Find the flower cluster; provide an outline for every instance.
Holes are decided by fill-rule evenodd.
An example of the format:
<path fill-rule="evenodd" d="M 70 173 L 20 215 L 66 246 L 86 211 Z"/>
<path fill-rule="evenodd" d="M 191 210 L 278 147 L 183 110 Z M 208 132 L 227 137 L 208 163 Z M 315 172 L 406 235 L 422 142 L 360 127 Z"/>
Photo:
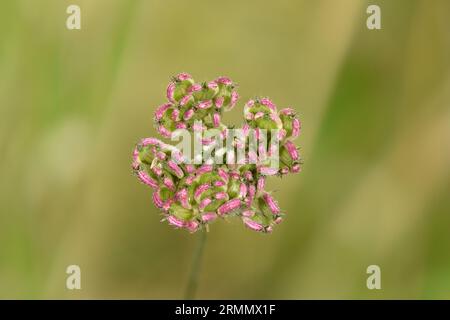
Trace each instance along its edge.
<path fill-rule="evenodd" d="M 232 143 L 235 151 L 241 149 L 249 154 L 243 162 L 232 164 L 202 162 L 196 163 L 186 161 L 186 156 L 179 149 L 156 138 L 144 138 L 134 148 L 132 167 L 137 177 L 145 184 L 153 189 L 153 203 L 161 210 L 165 221 L 178 228 L 184 228 L 192 232 L 205 228 L 216 219 L 234 216 L 240 218 L 245 226 L 258 232 L 271 232 L 274 226 L 282 221 L 284 215 L 271 193 L 265 190 L 265 182 L 268 176 L 300 172 L 301 161 L 297 148 L 292 141 L 300 134 L 300 123 L 293 109 L 287 108 L 278 111 L 274 103 L 269 98 L 256 98 L 247 102 L 244 107 L 244 122 L 241 136 Z M 230 128 L 221 122 L 222 111 L 232 110 L 238 99 L 235 85 L 229 78 L 220 77 L 212 81 L 199 84 L 188 74 L 182 73 L 172 79 L 167 88 L 167 102 L 156 109 L 154 121 L 158 131 L 164 138 L 170 138 L 177 129 L 184 129 L 195 132 L 205 132 L 209 129 L 218 129 L 225 137 Z M 271 144 L 268 149 L 265 144 L 260 144 L 256 150 L 252 150 L 245 142 L 252 136 L 257 140 L 276 140 L 277 144 Z M 279 158 L 279 165 L 275 167 L 269 163 L 275 153 Z M 209 145 L 208 139 L 202 139 L 202 145 Z"/>
<path fill-rule="evenodd" d="M 184 129 L 203 130 L 209 128 L 218 128 L 221 124 L 221 115 L 223 110 L 229 110 L 234 107 L 238 99 L 238 95 L 234 84 L 229 78 L 221 77 L 213 81 L 201 83 L 195 83 L 193 78 L 189 74 L 181 73 L 172 79 L 167 88 L 167 96 L 168 102 L 158 107 L 155 116 L 158 131 L 163 137 L 170 138 L 172 133 L 177 129 Z M 206 127 L 198 128 L 195 125 L 196 120 L 201 120 Z"/>

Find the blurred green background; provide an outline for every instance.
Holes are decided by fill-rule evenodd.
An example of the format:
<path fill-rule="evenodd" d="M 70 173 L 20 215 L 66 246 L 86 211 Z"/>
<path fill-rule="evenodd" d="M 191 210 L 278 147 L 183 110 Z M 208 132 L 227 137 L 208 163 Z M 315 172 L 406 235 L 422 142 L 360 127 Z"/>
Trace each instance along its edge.
<path fill-rule="evenodd" d="M 305 162 L 302 174 L 271 180 L 269 187 L 277 190 L 276 196 L 288 217 L 271 235 L 258 234 L 244 228 L 239 221 L 215 223 L 209 232 L 197 298 L 262 298 L 266 299 L 337 298 L 450 298 L 450 19 L 450 1 L 440 0 L 245 1 L 107 0 L 2 0 L 0 12 L 0 298 L 182 298 L 197 236 L 166 226 L 152 203 L 150 190 L 136 180 L 130 169 L 132 147 L 142 137 L 156 135 L 151 122 L 155 108 L 165 100 L 165 89 L 170 76 L 185 70 L 199 81 L 226 75 L 239 83 L 240 103 L 226 119 L 239 124 L 243 102 L 256 95 L 268 95 L 281 107 L 293 106 L 301 116 L 304 131 L 298 141 Z M 81 265 L 82 290 L 68 291 L 65 286 L 67 265 Z M 72 3 L 81 6 L 82 30 L 66 30 L 66 7 Z M 382 30 L 369 31 L 366 26 L 368 4 L 378 4 L 382 11 Z M 382 290 L 366 289 L 366 267 L 372 264 L 381 266 Z"/>

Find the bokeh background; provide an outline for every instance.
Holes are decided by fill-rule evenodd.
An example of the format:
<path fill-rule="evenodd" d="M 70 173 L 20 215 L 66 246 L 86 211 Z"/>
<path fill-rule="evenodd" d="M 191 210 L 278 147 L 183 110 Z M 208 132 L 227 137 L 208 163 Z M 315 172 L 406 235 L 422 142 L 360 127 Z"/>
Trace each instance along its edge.
<path fill-rule="evenodd" d="M 270 235 L 258 234 L 244 228 L 239 221 L 214 223 L 208 235 L 197 298 L 269 299 L 336 298 L 353 299 L 406 298 L 450 298 L 450 19 L 450 2 L 445 0 L 372 0 L 270 1 L 84 0 L 14 0 L 0 3 L 0 298 L 73 298 L 182 298 L 198 234 L 192 235 L 159 222 L 160 216 L 152 204 L 150 190 L 136 180 L 130 169 L 132 147 L 142 137 L 156 135 L 152 123 L 154 108 L 163 102 L 169 77 L 183 70 L 201 81 L 225 74 L 239 83 L 240 103 L 226 120 L 239 124 L 243 102 L 256 95 L 268 95 L 280 106 L 293 106 L 301 116 L 304 131 L 298 141 L 305 163 L 302 173 L 269 182 L 288 218 Z M 66 7 L 72 3 L 81 6 L 82 30 L 66 30 Z M 67 266 L 73 264 L 81 266 L 82 290 L 70 291 L 65 288 Z M 367 5 L 378 4 L 382 11 L 382 30 L 370 31 L 366 28 Z M 381 266 L 382 290 L 366 289 L 366 267 L 372 264 Z"/>

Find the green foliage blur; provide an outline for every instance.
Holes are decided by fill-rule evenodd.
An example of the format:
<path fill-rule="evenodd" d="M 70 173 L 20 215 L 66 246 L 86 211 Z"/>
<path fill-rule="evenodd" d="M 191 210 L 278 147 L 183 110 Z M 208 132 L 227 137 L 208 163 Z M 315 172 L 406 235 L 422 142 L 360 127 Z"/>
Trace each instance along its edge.
<path fill-rule="evenodd" d="M 278 106 L 296 108 L 302 120 L 301 153 L 305 161 L 302 173 L 268 182 L 287 217 L 271 236 L 252 232 L 237 221 L 216 221 L 208 234 L 197 297 L 205 299 L 311 299 L 450 298 L 450 19 L 450 2 L 445 0 L 342 0 L 212 1 L 140 0 L 3 0 L 0 6 L 0 298 L 46 299 L 115 298 L 182 299 L 197 236 L 167 226 L 151 202 L 151 190 L 137 181 L 130 168 L 132 148 L 139 138 L 156 135 L 152 122 L 154 108 L 165 101 L 165 89 L 170 76 L 183 71 L 191 73 L 198 82 L 226 74 L 239 84 L 241 98 L 237 107 L 224 118 L 227 122 L 241 124 L 243 102 L 256 95 L 270 96 Z M 66 266 L 73 264 L 81 266 L 81 291 L 66 290 Z M 382 290 L 366 289 L 366 267 L 373 264 L 381 266 Z M 366 26 L 368 4 L 378 4 L 382 11 L 382 29 L 370 31 Z M 67 6 L 74 3 L 81 7 L 81 30 L 66 30 Z"/>

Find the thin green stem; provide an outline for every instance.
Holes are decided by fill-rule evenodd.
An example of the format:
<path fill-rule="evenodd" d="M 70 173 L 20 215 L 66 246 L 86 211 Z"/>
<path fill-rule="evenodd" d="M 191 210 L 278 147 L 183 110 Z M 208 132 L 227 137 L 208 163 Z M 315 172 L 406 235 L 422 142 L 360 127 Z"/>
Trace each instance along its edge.
<path fill-rule="evenodd" d="M 196 248 L 194 252 L 192 264 L 187 286 L 185 293 L 185 298 L 190 300 L 194 298 L 198 284 L 198 279 L 200 272 L 201 262 L 204 250 L 206 240 L 206 236 L 207 230 L 201 230 L 200 233 Z"/>

